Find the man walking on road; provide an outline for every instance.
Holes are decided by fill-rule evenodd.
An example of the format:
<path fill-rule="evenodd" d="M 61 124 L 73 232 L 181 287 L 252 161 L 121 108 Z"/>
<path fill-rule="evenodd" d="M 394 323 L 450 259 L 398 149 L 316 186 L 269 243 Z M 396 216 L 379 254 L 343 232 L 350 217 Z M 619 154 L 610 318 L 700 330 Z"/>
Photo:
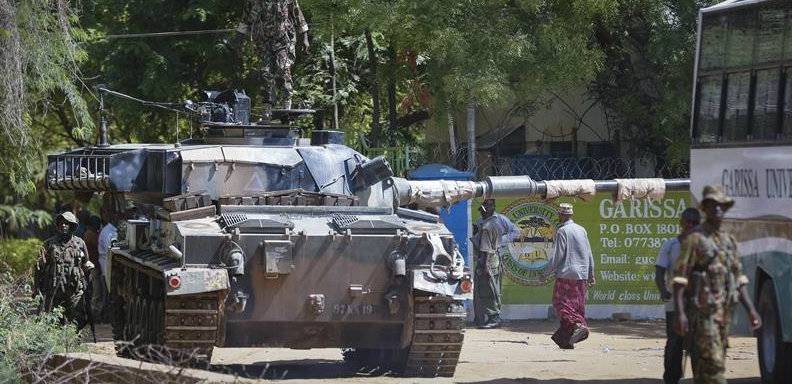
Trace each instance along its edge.
<path fill-rule="evenodd" d="M 673 289 L 671 282 L 673 275 L 673 267 L 681 252 L 681 242 L 700 224 L 700 212 L 696 209 L 691 207 L 683 211 L 680 220 L 681 232 L 678 236 L 666 241 L 661 248 L 657 258 L 655 274 L 655 282 L 665 304 L 666 320 L 666 333 L 667 337 L 664 354 L 664 373 L 663 378 L 665 383 L 677 384 L 684 374 L 682 368 L 684 339 L 674 331 L 674 323 L 676 316 L 671 290 Z"/>
<path fill-rule="evenodd" d="M 718 187 L 705 186 L 700 207 L 706 216 L 705 222 L 683 240 L 681 253 L 674 267 L 674 300 L 677 311 L 677 332 L 683 335 L 690 333 L 691 359 L 695 383 L 725 383 L 725 353 L 728 346 L 728 333 L 733 307 L 740 300 L 749 315 L 751 329 L 755 330 L 761 327 L 761 319 L 754 307 L 746 288 L 749 280 L 743 272 L 734 237 L 720 228 L 726 211 L 733 206 L 734 200 L 729 197 Z"/>
<path fill-rule="evenodd" d="M 487 329 L 499 327 L 500 323 L 501 299 L 500 285 L 501 281 L 500 260 L 497 252 L 502 234 L 501 226 L 495 214 L 495 201 L 491 199 L 486 199 L 479 208 L 482 219 L 477 224 L 478 229 L 475 234 L 472 242 L 476 253 L 476 263 L 474 299 L 474 311 L 481 328 Z"/>
<path fill-rule="evenodd" d="M 587 288 L 595 284 L 593 257 L 586 230 L 581 226 L 573 222 L 572 217 L 574 212 L 571 204 L 561 203 L 558 210 L 561 225 L 556 234 L 554 241 L 554 252 L 544 276 L 545 281 L 551 274 L 555 276 L 555 282 L 553 296 L 553 306 L 560 321 L 560 327 L 551 338 L 561 349 L 573 349 L 575 343 L 585 340 L 589 334 L 585 313 L 585 304 Z"/>

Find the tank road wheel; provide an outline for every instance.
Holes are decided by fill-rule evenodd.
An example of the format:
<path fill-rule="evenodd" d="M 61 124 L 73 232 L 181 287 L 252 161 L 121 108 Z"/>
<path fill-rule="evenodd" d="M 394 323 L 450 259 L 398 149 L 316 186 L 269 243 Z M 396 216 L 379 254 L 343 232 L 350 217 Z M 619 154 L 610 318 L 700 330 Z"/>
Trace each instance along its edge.
<path fill-rule="evenodd" d="M 787 382 L 792 374 L 792 343 L 787 343 L 783 341 L 779 314 L 774 287 L 772 280 L 768 279 L 762 284 L 758 304 L 758 310 L 761 316 L 763 324 L 758 336 L 758 350 L 761 374 L 763 383 L 774 384 Z"/>
<path fill-rule="evenodd" d="M 415 296 L 413 307 L 413 331 L 411 345 L 406 348 L 403 369 L 403 375 L 408 376 L 433 377 L 439 376 L 453 377 L 458 362 L 463 342 L 465 321 L 467 316 L 462 301 L 438 296 Z"/>

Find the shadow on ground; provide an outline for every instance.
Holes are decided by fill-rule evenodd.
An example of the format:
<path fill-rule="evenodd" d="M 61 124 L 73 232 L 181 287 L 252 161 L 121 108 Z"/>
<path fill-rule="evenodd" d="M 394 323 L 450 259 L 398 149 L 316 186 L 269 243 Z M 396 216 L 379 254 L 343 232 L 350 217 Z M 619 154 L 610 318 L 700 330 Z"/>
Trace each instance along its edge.
<path fill-rule="evenodd" d="M 243 378 L 288 380 L 297 379 L 326 379 L 349 378 L 360 378 L 382 376 L 397 376 L 392 372 L 376 367 L 356 367 L 339 360 L 313 359 L 298 360 L 260 362 L 249 364 L 212 365 L 210 369 L 215 372 L 233 375 Z"/>
<path fill-rule="evenodd" d="M 556 379 L 544 380 L 529 378 L 522 378 L 518 379 L 497 379 L 482 381 L 458 381 L 459 384 L 548 384 L 645 384 L 663 383 L 661 379 L 649 378 L 621 379 L 582 380 L 564 379 Z M 758 384 L 762 381 L 758 378 L 739 378 L 737 379 L 729 379 L 728 384 Z M 692 379 L 685 379 L 679 382 L 685 384 L 692 384 Z"/>
<path fill-rule="evenodd" d="M 589 327 L 592 331 L 609 335 L 616 335 L 639 338 L 665 338 L 665 320 L 626 321 L 601 320 L 589 320 Z M 558 326 L 558 322 L 553 320 L 520 320 L 516 321 L 509 321 L 502 324 L 502 329 L 514 332 L 527 332 L 552 334 Z M 469 327 L 475 327 L 470 324 Z"/>

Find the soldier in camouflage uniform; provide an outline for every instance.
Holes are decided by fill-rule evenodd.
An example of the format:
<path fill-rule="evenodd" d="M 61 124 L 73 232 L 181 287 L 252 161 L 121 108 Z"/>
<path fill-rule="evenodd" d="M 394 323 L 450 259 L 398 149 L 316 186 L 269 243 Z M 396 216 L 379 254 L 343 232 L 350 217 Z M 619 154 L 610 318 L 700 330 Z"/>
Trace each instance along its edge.
<path fill-rule="evenodd" d="M 87 276 L 94 265 L 90 262 L 86 245 L 82 239 L 73 235 L 79 223 L 72 212 L 63 212 L 57 216 L 55 223 L 57 234 L 44 242 L 34 273 L 34 286 L 36 293 L 41 295 L 43 299 L 42 307 L 43 311 L 50 311 L 59 306 L 64 310 L 64 322 L 72 322 L 80 329 L 85 326 L 87 319 L 84 296 L 87 286 Z"/>
<path fill-rule="evenodd" d="M 306 51 L 309 47 L 307 32 L 308 25 L 301 11 L 297 0 L 252 0 L 248 16 L 250 31 L 262 63 L 262 72 L 266 89 L 264 94 L 269 104 L 273 106 L 275 98 L 275 86 L 279 88 L 281 100 L 284 108 L 291 109 L 292 84 L 291 69 L 295 61 L 295 52 L 296 40 L 298 33 L 302 36 L 302 43 Z"/>
<path fill-rule="evenodd" d="M 683 241 L 681 253 L 674 267 L 674 299 L 677 310 L 677 332 L 688 337 L 695 383 L 727 383 L 724 377 L 725 367 L 725 355 L 728 344 L 728 328 L 734 305 L 739 301 L 743 304 L 749 315 L 752 329 L 758 329 L 761 325 L 761 320 L 745 288 L 749 281 L 743 273 L 734 237 L 720 228 L 725 213 L 734 203 L 733 199 L 724 194 L 719 187 L 707 186 L 704 190 L 700 207 L 706 216 L 706 221 L 701 225 Z"/>

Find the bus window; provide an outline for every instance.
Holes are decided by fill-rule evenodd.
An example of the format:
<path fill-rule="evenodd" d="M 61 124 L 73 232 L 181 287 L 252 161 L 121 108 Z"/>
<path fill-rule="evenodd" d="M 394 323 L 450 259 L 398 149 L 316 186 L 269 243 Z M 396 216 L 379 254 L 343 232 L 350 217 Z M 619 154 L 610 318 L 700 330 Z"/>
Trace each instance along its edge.
<path fill-rule="evenodd" d="M 748 115 L 748 104 L 750 85 L 750 72 L 743 72 L 741 73 L 732 73 L 727 76 L 727 92 L 725 113 L 724 118 L 723 136 L 724 141 L 745 141 L 747 137 Z"/>
<path fill-rule="evenodd" d="M 784 25 L 786 14 L 785 9 L 776 9 L 768 8 L 759 10 L 759 29 L 756 44 L 756 63 L 765 63 L 777 61 L 782 59 L 782 52 Z"/>
<path fill-rule="evenodd" d="M 737 13 L 733 13 L 728 16 L 729 25 L 729 29 L 726 52 L 726 61 L 725 65 L 728 67 L 751 65 L 753 61 L 753 48 L 755 31 L 755 12 L 745 11 Z"/>
<path fill-rule="evenodd" d="M 787 17 L 786 22 L 785 29 L 784 48 L 783 50 L 784 54 L 784 58 L 787 62 L 792 59 L 792 4 L 785 4 L 784 6 L 786 10 Z"/>
<path fill-rule="evenodd" d="M 752 138 L 755 140 L 770 140 L 775 139 L 778 116 L 778 94 L 780 78 L 780 74 L 778 69 L 771 69 L 767 70 L 761 70 L 756 72 L 756 84 L 752 125 Z"/>
<path fill-rule="evenodd" d="M 785 92 L 784 90 L 785 99 L 783 105 L 783 120 L 781 134 L 781 139 L 786 140 L 792 139 L 792 81 L 787 80 L 784 86 Z M 786 67 L 785 69 L 788 79 L 792 72 L 792 67 Z"/>
<path fill-rule="evenodd" d="M 700 92 L 697 122 L 697 141 L 700 143 L 716 143 L 718 140 L 719 115 L 720 111 L 722 78 L 718 76 L 701 77 L 699 93 Z"/>
<path fill-rule="evenodd" d="M 715 17 L 710 19 L 705 19 L 703 25 L 702 30 L 700 64 L 702 70 L 716 69 L 722 67 L 726 37 L 725 17 Z"/>

